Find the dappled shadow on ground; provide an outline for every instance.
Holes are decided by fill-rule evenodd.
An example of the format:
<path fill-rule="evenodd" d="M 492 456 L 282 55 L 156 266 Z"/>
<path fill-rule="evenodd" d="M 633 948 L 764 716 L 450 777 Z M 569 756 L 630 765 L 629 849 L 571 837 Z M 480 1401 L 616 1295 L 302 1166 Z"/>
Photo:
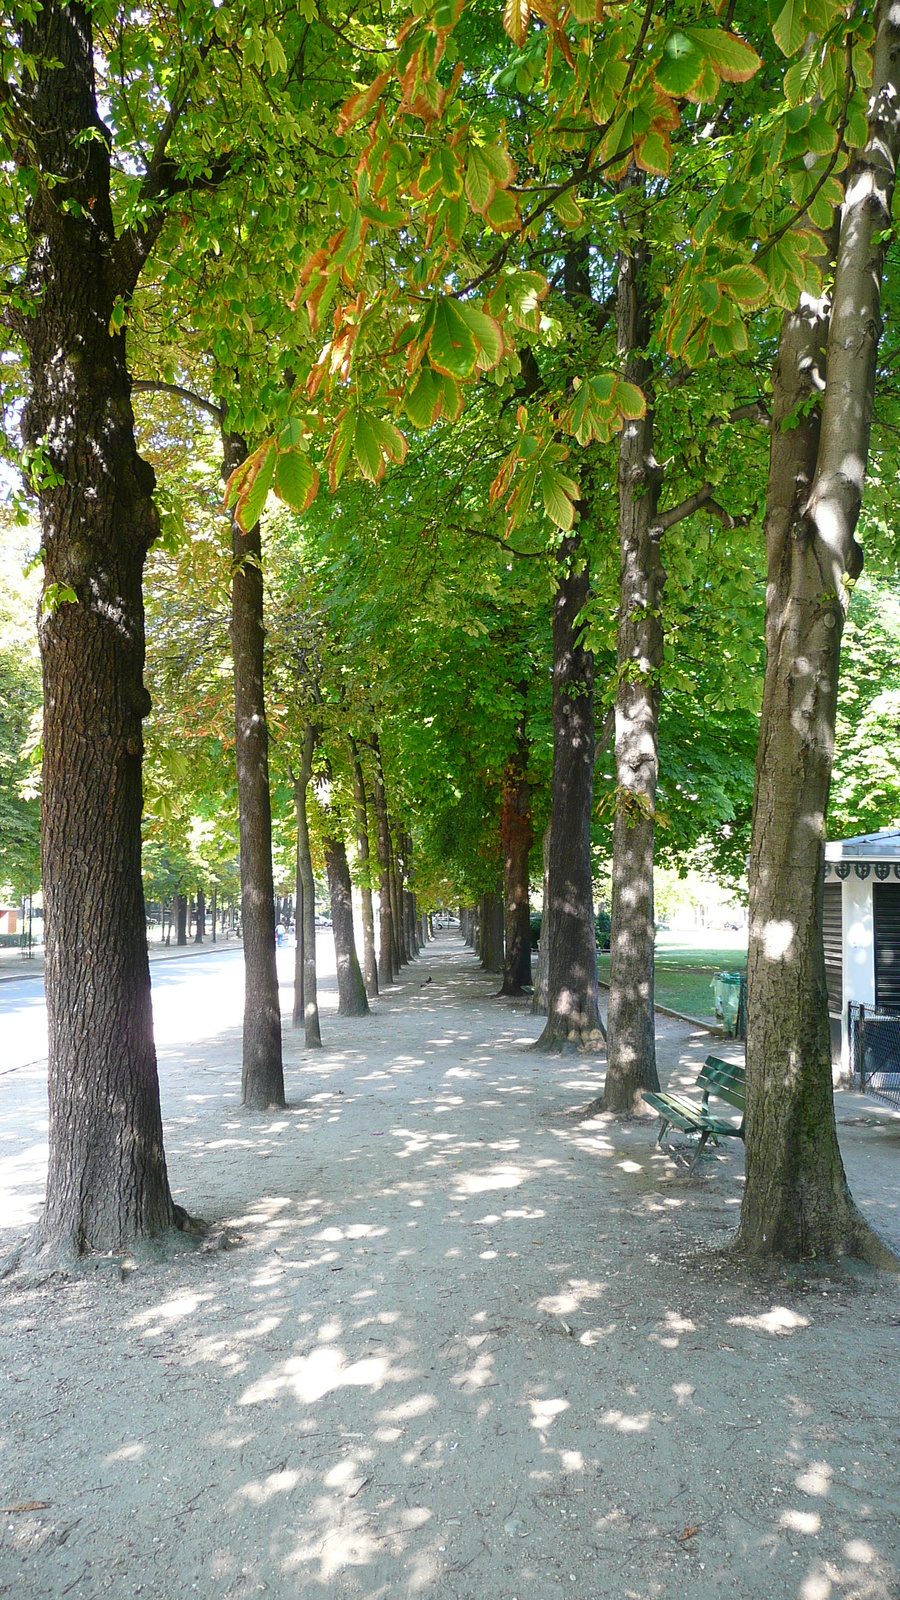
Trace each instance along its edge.
<path fill-rule="evenodd" d="M 896 1593 L 898 1460 L 884 1410 L 900 1348 L 892 1287 L 861 1291 L 827 1279 L 778 1293 L 741 1284 L 696 1250 L 728 1239 L 741 1193 L 742 1150 L 715 1150 L 692 1182 L 683 1162 L 653 1146 L 655 1123 L 576 1115 L 602 1084 L 602 1061 L 526 1053 L 541 1024 L 525 1011 L 493 1005 L 471 957 L 446 938 L 360 1021 L 329 1020 L 321 1053 L 286 1039 L 288 1110 L 267 1117 L 239 1110 L 240 1042 L 232 1035 L 162 1062 L 169 1163 L 179 1198 L 242 1236 L 239 1250 L 172 1261 L 6 1293 L 2 1352 L 8 1387 L 0 1444 L 3 1504 L 50 1503 L 0 1517 L 0 1591 L 43 1595 L 298 1596 L 376 1600 L 545 1600 L 549 1597 L 772 1596 L 811 1600 L 887 1600 Z M 693 1082 L 709 1040 L 666 1023 L 661 1030 L 678 1078 Z"/>

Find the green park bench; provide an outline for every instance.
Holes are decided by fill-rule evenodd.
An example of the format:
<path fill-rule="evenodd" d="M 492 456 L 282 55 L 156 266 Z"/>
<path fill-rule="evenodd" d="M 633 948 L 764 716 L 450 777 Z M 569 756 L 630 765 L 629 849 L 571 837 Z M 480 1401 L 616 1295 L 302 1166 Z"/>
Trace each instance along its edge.
<path fill-rule="evenodd" d="M 695 1087 L 703 1091 L 701 1105 L 690 1103 L 668 1093 L 643 1093 L 642 1099 L 660 1113 L 661 1121 L 656 1144 L 661 1145 L 669 1126 L 673 1125 L 687 1133 L 700 1135 L 690 1170 L 691 1175 L 708 1140 L 712 1138 L 714 1144 L 718 1144 L 719 1137 L 737 1137 L 743 1140 L 746 1103 L 744 1065 L 725 1061 L 710 1054 L 698 1076 Z M 742 1113 L 740 1126 L 709 1113 L 708 1104 L 710 1096 L 729 1103 Z"/>

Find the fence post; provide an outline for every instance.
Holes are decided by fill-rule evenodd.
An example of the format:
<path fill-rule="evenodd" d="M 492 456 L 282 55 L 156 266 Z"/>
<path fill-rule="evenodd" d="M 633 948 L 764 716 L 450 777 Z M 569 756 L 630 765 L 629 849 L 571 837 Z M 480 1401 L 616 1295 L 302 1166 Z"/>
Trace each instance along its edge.
<path fill-rule="evenodd" d="M 861 1092 L 865 1092 L 865 1006 L 861 1003 L 859 1009 L 859 1054 L 860 1088 Z"/>

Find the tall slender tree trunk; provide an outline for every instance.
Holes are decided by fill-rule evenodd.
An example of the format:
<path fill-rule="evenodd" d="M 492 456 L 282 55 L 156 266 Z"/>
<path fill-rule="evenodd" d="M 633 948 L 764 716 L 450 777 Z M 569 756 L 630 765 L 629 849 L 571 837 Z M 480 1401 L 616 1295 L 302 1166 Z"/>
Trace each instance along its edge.
<path fill-rule="evenodd" d="M 198 944 L 204 942 L 206 914 L 205 895 L 203 889 L 198 889 L 196 901 L 196 928 L 194 942 Z"/>
<path fill-rule="evenodd" d="M 245 535 L 232 517 L 232 546 L 233 562 L 231 633 L 234 668 L 235 740 L 239 816 L 245 991 L 241 1103 L 255 1110 L 285 1105 L 280 1008 L 276 959 L 267 726 L 264 689 L 264 627 L 260 529 L 258 523 Z M 243 437 L 223 431 L 224 478 L 246 458 L 247 448 Z"/>
<path fill-rule="evenodd" d="M 211 907 L 211 942 L 217 943 L 217 888 L 215 885 L 212 890 Z"/>
<path fill-rule="evenodd" d="M 594 764 L 593 655 L 583 645 L 580 617 L 590 593 L 590 572 L 579 536 L 573 534 L 564 540 L 559 553 L 560 573 L 553 613 L 553 713 L 554 741 L 548 895 L 543 918 L 549 938 L 548 999 L 547 1022 L 535 1048 L 549 1050 L 570 1044 L 594 1049 L 602 1041 L 593 899 L 590 841 Z"/>
<path fill-rule="evenodd" d="M 165 1164 L 152 1019 L 141 864 L 142 720 L 151 707 L 144 683 L 143 565 L 158 530 L 153 471 L 137 454 L 124 333 L 110 333 L 115 299 L 134 290 L 144 252 L 115 237 L 110 195 L 110 154 L 95 96 L 91 10 L 48 0 L 17 26 L 22 48 L 32 62 L 23 75 L 23 113 L 30 121 L 17 155 L 30 169 L 28 216 L 31 244 L 24 285 L 30 310 L 7 309 L 8 320 L 27 345 L 30 388 L 21 423 L 25 443 L 44 452 L 45 469 L 37 486 L 47 602 L 39 628 L 44 690 L 42 860 L 46 926 L 46 990 L 49 1036 L 49 1158 L 46 1203 L 36 1237 L 47 1259 L 124 1248 L 143 1235 L 156 1235 L 185 1216 L 171 1200 Z"/>
<path fill-rule="evenodd" d="M 550 920 L 548 915 L 549 899 L 549 869 L 551 822 L 548 822 L 542 836 L 542 866 L 543 882 L 542 913 L 537 965 L 535 971 L 533 996 L 531 1009 L 534 1014 L 546 1015 L 548 1007 L 549 977 Z"/>
<path fill-rule="evenodd" d="M 188 915 L 188 897 L 180 892 L 175 898 L 176 930 L 176 946 L 186 946 L 188 941 L 187 937 Z"/>
<path fill-rule="evenodd" d="M 393 956 L 395 971 L 399 972 L 401 965 L 408 964 L 409 955 L 405 945 L 404 922 L 402 911 L 402 902 L 397 853 L 393 834 L 389 829 L 390 867 L 390 890 L 392 918 Z"/>
<path fill-rule="evenodd" d="M 774 378 L 772 433 L 766 509 L 767 583 L 766 626 L 767 659 L 758 753 L 751 849 L 748 974 L 746 1180 L 737 1245 L 751 1256 L 832 1259 L 846 1254 L 897 1266 L 854 1206 L 845 1178 L 835 1127 L 822 932 L 825 821 L 832 767 L 840 640 L 852 582 L 863 566 L 855 536 L 869 447 L 876 355 L 881 326 L 881 278 L 900 144 L 900 17 L 884 0 L 878 4 L 868 144 L 851 161 L 842 216 L 831 306 L 804 297 L 798 310 L 785 318 Z M 816 404 L 825 370 L 821 413 Z"/>
<path fill-rule="evenodd" d="M 499 882 L 496 888 L 485 892 L 481 900 L 481 964 L 485 971 L 496 973 L 502 972 L 504 964 L 504 906 L 502 890 Z"/>
<path fill-rule="evenodd" d="M 661 529 L 656 520 L 662 474 L 654 454 L 653 370 L 645 353 L 652 333 L 646 278 L 649 263 L 645 246 L 637 240 L 620 251 L 617 296 L 617 346 L 627 379 L 642 389 L 647 403 L 644 417 L 626 422 L 620 438 L 618 466 L 620 585 L 615 716 L 616 800 L 614 819 L 607 1060 L 604 1106 L 609 1111 L 630 1112 L 639 1105 L 641 1088 L 659 1090 L 655 1051 L 653 878 L 661 668 L 664 652 L 662 605 L 665 576 L 660 549 Z"/>
<path fill-rule="evenodd" d="M 373 901 L 370 877 L 370 857 L 366 791 L 364 774 L 357 743 L 351 736 L 350 741 L 352 764 L 357 853 L 360 869 L 360 884 L 364 954 L 363 971 L 366 993 L 370 999 L 378 996 L 378 976 L 375 946 Z"/>
<path fill-rule="evenodd" d="M 500 828 L 504 870 L 505 949 L 501 995 L 520 996 L 531 986 L 531 942 L 529 880 L 529 861 L 533 837 L 530 784 L 528 778 L 528 759 L 529 749 L 524 726 L 524 705 L 527 685 L 522 684 L 523 712 L 514 750 L 506 765 L 503 778 Z"/>
<path fill-rule="evenodd" d="M 306 1048 L 319 1048 L 322 1044 L 317 994 L 316 930 L 315 921 L 315 886 L 310 843 L 307 808 L 308 787 L 311 780 L 317 729 L 308 723 L 304 731 L 299 767 L 294 782 L 294 798 L 297 835 L 296 870 L 296 933 L 293 1026 L 304 1025 Z"/>
<path fill-rule="evenodd" d="M 373 785 L 377 833 L 377 855 L 379 867 L 379 934 L 378 980 L 382 989 L 392 983 L 396 969 L 394 965 L 393 952 L 394 937 L 391 898 L 391 852 L 387 802 L 378 736 L 373 736 L 370 743 L 374 758 Z"/>
<path fill-rule="evenodd" d="M 325 858 L 331 899 L 331 909 L 336 959 L 339 1002 L 339 1014 L 343 1016 L 361 1016 L 369 1014 L 369 1007 L 355 945 L 353 922 L 351 878 L 344 839 L 335 830 L 324 841 Z"/>

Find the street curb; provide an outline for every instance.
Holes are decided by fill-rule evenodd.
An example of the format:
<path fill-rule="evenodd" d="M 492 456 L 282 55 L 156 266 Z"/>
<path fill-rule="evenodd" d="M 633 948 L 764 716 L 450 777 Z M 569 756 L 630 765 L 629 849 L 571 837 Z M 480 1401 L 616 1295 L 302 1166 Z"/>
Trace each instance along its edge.
<path fill-rule="evenodd" d="M 186 950 L 179 954 L 172 954 L 164 956 L 156 956 L 150 951 L 149 958 L 151 965 L 185 959 L 194 959 L 201 955 L 214 955 L 238 950 L 243 951 L 242 941 L 237 940 L 228 944 L 207 944 Z M 0 973 L 0 984 L 40 979 L 44 977 L 44 963 L 42 958 L 40 967 L 32 970 L 13 973 Z"/>

